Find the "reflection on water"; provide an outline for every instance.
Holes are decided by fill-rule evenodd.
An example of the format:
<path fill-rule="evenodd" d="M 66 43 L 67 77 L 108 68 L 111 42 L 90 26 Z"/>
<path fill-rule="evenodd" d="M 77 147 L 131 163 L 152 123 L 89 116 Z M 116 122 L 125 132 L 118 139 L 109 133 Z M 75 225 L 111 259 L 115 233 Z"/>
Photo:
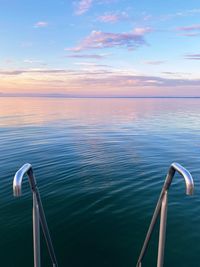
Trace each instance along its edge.
<path fill-rule="evenodd" d="M 94 99 L 73 99 L 51 98 L 8 98 L 4 97 L 0 99 L 0 125 L 3 126 L 28 125 L 34 125 L 32 124 L 40 125 L 55 121 L 55 122 L 65 120 L 75 120 L 84 123 L 94 122 L 95 123 L 109 122 L 112 120 L 120 120 L 125 123 L 129 121 L 131 122 L 138 119 L 151 116 L 155 114 L 159 117 L 173 115 L 175 111 L 177 116 L 188 116 L 187 111 L 189 108 L 190 112 L 194 112 L 196 116 L 199 109 L 199 101 L 192 99 Z M 172 118 L 176 120 L 176 117 Z"/>
<path fill-rule="evenodd" d="M 23 196 L 19 199 L 13 199 L 12 194 L 12 178 L 17 168 L 26 162 L 32 163 L 36 174 L 49 224 L 56 247 L 60 266 L 111 267 L 134 266 L 146 232 L 147 227 L 168 168 L 172 161 L 177 161 L 189 169 L 194 177 L 196 187 L 194 196 L 190 198 L 186 197 L 183 180 L 177 174 L 170 190 L 165 266 L 197 267 L 199 262 L 198 247 L 189 248 L 191 243 L 200 243 L 199 186 L 200 162 L 199 151 L 200 109 L 199 100 L 191 99 L 76 99 L 44 98 L 0 98 L 1 196 L 1 206 L 0 229 L 1 235 L 0 250 L 4 252 L 1 258 L 2 266 L 32 266 L 31 196 L 27 181 L 24 181 Z M 146 257 L 148 267 L 155 266 L 156 254 L 156 234 Z M 42 251 L 44 266 L 50 266 L 45 246 Z M 21 253 L 23 247 L 23 258 Z"/>

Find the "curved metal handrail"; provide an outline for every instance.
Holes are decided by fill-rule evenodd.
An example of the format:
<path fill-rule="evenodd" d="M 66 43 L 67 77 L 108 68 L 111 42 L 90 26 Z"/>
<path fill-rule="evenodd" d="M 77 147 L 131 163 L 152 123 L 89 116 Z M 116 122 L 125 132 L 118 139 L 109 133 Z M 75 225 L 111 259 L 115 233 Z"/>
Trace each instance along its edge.
<path fill-rule="evenodd" d="M 176 171 L 183 176 L 184 180 L 185 180 L 186 190 L 186 194 L 188 195 L 192 195 L 194 190 L 194 184 L 193 179 L 190 173 L 183 167 L 180 164 L 176 163 L 172 163 L 170 167 L 165 181 L 161 192 L 159 198 L 148 230 L 146 236 L 141 252 L 138 259 L 136 267 L 141 267 L 142 265 L 142 260 L 146 252 L 149 242 L 160 212 L 161 210 L 160 226 L 159 241 L 158 252 L 157 267 L 163 267 L 164 257 L 165 235 L 166 231 L 167 208 L 167 202 L 168 190 L 171 184 L 171 183 Z"/>
<path fill-rule="evenodd" d="M 22 190 L 22 186 L 23 176 L 27 173 L 30 185 L 33 195 L 33 223 L 34 255 L 34 267 L 40 267 L 40 236 L 39 221 L 41 224 L 43 232 L 46 242 L 50 257 L 52 261 L 53 267 L 58 267 L 58 265 L 54 250 L 54 249 L 51 238 L 46 219 L 40 196 L 39 191 L 37 187 L 36 180 L 33 172 L 32 165 L 28 163 L 26 163 L 17 171 L 14 177 L 13 184 L 13 192 L 14 196 L 18 197 L 21 196 Z"/>
<path fill-rule="evenodd" d="M 176 171 L 181 175 L 182 175 L 185 180 L 186 190 L 186 194 L 188 195 L 192 195 L 194 190 L 194 184 L 192 176 L 189 171 L 182 166 L 178 163 L 174 162 L 175 163 L 172 163 L 169 169 L 168 174 L 165 181 L 166 185 L 165 191 L 166 189 L 167 191 L 171 183 L 173 178 Z"/>
<path fill-rule="evenodd" d="M 13 184 L 13 192 L 14 196 L 18 197 L 21 196 L 22 190 L 22 183 L 23 177 L 27 172 L 27 175 L 29 171 L 33 169 L 32 168 L 31 164 L 27 163 L 23 165 L 16 173 L 14 177 Z M 30 182 L 30 177 L 29 180 Z"/>

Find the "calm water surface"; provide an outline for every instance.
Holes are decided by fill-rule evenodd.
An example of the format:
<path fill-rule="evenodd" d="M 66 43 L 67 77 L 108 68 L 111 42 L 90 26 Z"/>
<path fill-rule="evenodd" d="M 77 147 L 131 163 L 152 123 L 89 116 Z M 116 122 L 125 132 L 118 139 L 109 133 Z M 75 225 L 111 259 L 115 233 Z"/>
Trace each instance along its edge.
<path fill-rule="evenodd" d="M 31 209 L 32 199 L 27 179 L 24 180 L 22 197 L 18 200 L 12 196 L 12 180 L 16 171 L 22 164 L 29 162 L 33 165 L 50 229 L 56 250 L 59 266 L 70 267 L 128 267 L 135 266 L 153 211 L 170 164 L 175 161 L 188 168 L 194 177 L 195 185 L 195 195 L 191 197 L 185 196 L 184 180 L 177 174 L 170 189 L 166 248 L 165 267 L 179 266 L 184 267 L 195 267 L 200 266 L 200 159 L 200 100 L 196 99 L 102 99 L 0 98 L 0 176 L 1 180 L 0 213 L 0 244 L 1 266 L 10 267 L 22 267 L 33 266 Z M 145 259 L 146 267 L 156 266 L 157 234 L 156 230 Z M 42 242 L 42 258 L 43 266 L 51 266 L 45 246 Z"/>

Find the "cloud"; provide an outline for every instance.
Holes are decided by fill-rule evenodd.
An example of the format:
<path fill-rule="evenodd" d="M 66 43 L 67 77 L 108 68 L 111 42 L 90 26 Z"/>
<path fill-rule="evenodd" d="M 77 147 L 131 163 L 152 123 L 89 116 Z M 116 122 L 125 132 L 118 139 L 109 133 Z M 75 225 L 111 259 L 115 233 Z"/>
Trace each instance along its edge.
<path fill-rule="evenodd" d="M 116 22 L 124 20 L 128 18 L 128 14 L 125 12 L 121 12 L 123 13 L 107 13 L 103 15 L 98 17 L 98 20 L 105 23 L 116 23 Z"/>
<path fill-rule="evenodd" d="M 177 30 L 182 31 L 191 31 L 198 30 L 199 32 L 200 28 L 200 24 L 195 24 L 197 25 L 188 26 L 178 27 Z"/>
<path fill-rule="evenodd" d="M 120 0 L 96 0 L 96 2 L 98 2 L 100 4 L 111 4 L 116 3 Z"/>
<path fill-rule="evenodd" d="M 185 54 L 185 59 L 192 60 L 200 60 L 200 54 L 187 54 L 186 56 Z"/>
<path fill-rule="evenodd" d="M 117 76 L 113 76 L 112 79 L 112 87 L 115 83 L 119 86 L 133 86 L 134 84 L 134 87 L 150 87 L 154 86 L 161 87 L 172 87 L 193 86 L 200 86 L 200 79 L 196 79 L 174 78 L 165 78 L 153 76 L 144 76 L 126 75 Z"/>
<path fill-rule="evenodd" d="M 198 15 L 200 13 L 200 9 L 193 9 L 189 10 L 181 11 L 174 14 L 178 17 L 179 16 L 183 17 L 188 16 Z"/>
<path fill-rule="evenodd" d="M 141 35 L 140 36 L 145 34 L 148 33 L 152 32 L 152 29 L 149 27 L 139 27 L 134 29 L 134 33 L 137 35 Z"/>
<path fill-rule="evenodd" d="M 176 30 L 182 33 L 183 36 L 190 36 L 188 37 L 196 36 L 200 35 L 200 24 L 196 24 L 196 25 L 187 26 L 177 27 Z"/>
<path fill-rule="evenodd" d="M 200 12 L 200 9 L 193 9 L 189 10 L 183 10 L 175 13 L 169 14 L 167 14 L 160 16 L 160 19 L 163 20 L 175 19 L 179 17 L 187 17 L 196 16 L 196 15 L 198 16 Z"/>
<path fill-rule="evenodd" d="M 148 21 L 152 19 L 154 17 L 152 15 L 148 14 L 144 14 L 143 19 L 144 21 Z"/>
<path fill-rule="evenodd" d="M 164 71 L 166 72 L 161 72 L 165 75 L 170 76 L 174 78 L 174 77 L 178 78 L 183 77 L 191 77 L 191 73 L 187 72 L 178 72 Z"/>
<path fill-rule="evenodd" d="M 44 62 L 40 60 L 29 59 L 25 59 L 24 61 L 23 59 L 23 62 L 28 64 L 32 64 L 36 63 L 43 64 Z"/>
<path fill-rule="evenodd" d="M 108 65 L 99 65 L 92 62 L 78 64 L 81 65 L 91 67 L 90 69 L 77 70 L 63 69 L 41 69 L 19 70 L 14 70 L 10 71 L 4 70 L 0 70 L 0 75 L 13 76 L 18 76 L 24 74 L 30 74 L 29 78 L 33 80 L 36 77 L 40 80 L 44 77 L 45 81 L 49 82 L 56 77 L 56 81 L 64 81 L 70 77 L 71 79 L 73 76 L 73 81 L 80 85 L 92 83 L 92 84 L 99 83 L 106 85 L 117 87 L 124 86 L 141 86 L 146 87 L 154 85 L 157 86 L 162 87 L 185 86 L 200 86 L 200 79 L 174 78 L 165 78 L 156 76 L 138 75 L 132 74 L 128 71 L 122 71 L 124 70 L 116 71 L 107 69 Z M 164 74 L 172 76 L 185 76 L 186 73 L 167 72 L 163 72 Z M 46 74 L 50 74 L 47 78 Z M 34 74 L 37 76 L 32 75 Z M 104 67 L 104 69 L 101 68 Z"/>
<path fill-rule="evenodd" d="M 72 55 L 68 55 L 64 57 L 73 58 L 82 58 L 97 59 L 102 59 L 106 57 L 106 55 L 96 54 L 70 54 Z"/>
<path fill-rule="evenodd" d="M 166 62 L 164 61 L 146 61 L 143 63 L 150 65 L 160 65 Z"/>
<path fill-rule="evenodd" d="M 89 66 L 89 68 L 84 68 L 76 70 L 71 69 L 38 69 L 22 70 L 18 69 L 10 71 L 6 70 L 0 70 L 1 81 L 0 88 L 3 93 L 15 92 L 16 93 L 48 93 L 50 94 L 55 93 L 60 94 L 68 92 L 75 96 L 124 96 L 157 96 L 159 95 L 164 96 L 168 95 L 175 96 L 181 96 L 185 95 L 189 96 L 194 95 L 199 95 L 200 79 L 193 79 L 188 74 L 188 78 L 184 77 L 174 77 L 173 73 L 166 73 L 170 76 L 153 76 L 137 75 L 129 70 L 122 69 L 114 70 L 109 69 L 102 66 Z"/>
<path fill-rule="evenodd" d="M 30 70 L 14 70 L 10 71 L 4 70 L 0 70 L 0 75 L 11 75 L 9 76 L 16 75 L 37 73 L 50 74 L 55 73 L 59 73 L 63 74 L 70 73 L 71 75 L 72 71 L 60 69 L 55 69 L 51 70 L 47 69 L 32 69 Z"/>
<path fill-rule="evenodd" d="M 4 70 L 6 71 L 2 70 L 4 71 L 0 71 L 0 75 L 12 75 L 10 76 L 15 75 L 19 75 L 23 73 L 23 71 L 19 70 L 8 71 Z"/>
<path fill-rule="evenodd" d="M 34 27 L 37 28 L 44 28 L 48 26 L 48 22 L 42 21 L 38 21 L 40 22 L 35 23 Z"/>
<path fill-rule="evenodd" d="M 126 33 L 108 33 L 100 31 L 92 31 L 89 36 L 86 37 L 78 46 L 71 48 L 66 48 L 65 50 L 69 51 L 78 52 L 86 50 L 95 49 L 111 48 L 116 47 L 125 47 L 129 49 L 130 50 L 135 49 L 138 47 L 146 44 L 146 42 L 144 39 L 144 34 L 149 32 L 152 30 L 149 28 L 136 28 L 134 31 Z"/>
<path fill-rule="evenodd" d="M 93 62 L 75 62 L 74 65 L 83 66 L 95 68 L 93 67 L 98 68 L 100 67 L 101 69 L 102 67 L 106 68 L 110 68 L 111 66 L 104 64 L 97 64 Z"/>
<path fill-rule="evenodd" d="M 75 15 L 79 16 L 84 14 L 85 13 L 89 11 L 94 3 L 100 5 L 98 4 L 102 5 L 101 4 L 105 5 L 112 4 L 118 2 L 118 0 L 76 0 L 75 3 L 75 12 L 74 10 Z"/>
<path fill-rule="evenodd" d="M 85 13 L 91 8 L 93 0 L 80 0 L 77 4 L 76 2 L 75 14 L 77 15 L 81 15 Z"/>

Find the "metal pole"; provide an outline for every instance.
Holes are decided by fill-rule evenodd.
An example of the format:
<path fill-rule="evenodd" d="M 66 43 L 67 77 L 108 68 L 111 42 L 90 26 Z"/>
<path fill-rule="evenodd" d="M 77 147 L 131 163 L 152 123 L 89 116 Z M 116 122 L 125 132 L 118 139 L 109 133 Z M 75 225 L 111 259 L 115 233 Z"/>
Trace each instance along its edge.
<path fill-rule="evenodd" d="M 39 267 L 41 266 L 40 253 L 40 229 L 39 214 L 39 210 L 36 197 L 35 192 L 33 192 L 33 238 L 34 256 L 34 267 Z"/>
<path fill-rule="evenodd" d="M 154 213 L 152 217 L 151 224 L 150 222 L 149 228 L 147 232 L 143 246 L 140 254 L 138 260 L 136 267 L 140 267 L 140 265 L 145 254 L 148 246 L 149 245 L 149 241 L 151 238 L 152 233 L 153 231 L 158 218 L 158 214 L 159 215 L 162 202 L 162 201 L 164 190 L 162 189 L 161 193 L 158 200 Z"/>
<path fill-rule="evenodd" d="M 51 238 L 47 223 L 44 211 L 40 197 L 39 193 L 36 187 L 36 195 L 39 209 L 40 217 L 40 221 L 42 228 L 43 232 L 46 242 L 49 253 L 50 256 L 53 264 L 53 267 L 58 267 L 58 265 L 54 249 Z"/>
<path fill-rule="evenodd" d="M 159 237 L 158 254 L 157 263 L 157 267 L 163 267 L 164 261 L 164 256 L 165 242 L 166 230 L 167 212 L 167 208 L 168 192 L 166 191 L 163 197 L 162 202 L 161 210 L 160 221 L 160 228 Z"/>
<path fill-rule="evenodd" d="M 29 179 L 30 185 L 33 193 L 35 193 L 35 195 L 39 211 L 39 215 L 40 221 L 42 228 L 43 232 L 46 242 L 49 253 L 50 256 L 53 264 L 53 266 L 57 267 L 58 265 L 54 249 L 51 238 L 47 223 L 43 207 L 39 192 L 33 172 L 32 168 L 27 171 L 27 172 Z"/>

